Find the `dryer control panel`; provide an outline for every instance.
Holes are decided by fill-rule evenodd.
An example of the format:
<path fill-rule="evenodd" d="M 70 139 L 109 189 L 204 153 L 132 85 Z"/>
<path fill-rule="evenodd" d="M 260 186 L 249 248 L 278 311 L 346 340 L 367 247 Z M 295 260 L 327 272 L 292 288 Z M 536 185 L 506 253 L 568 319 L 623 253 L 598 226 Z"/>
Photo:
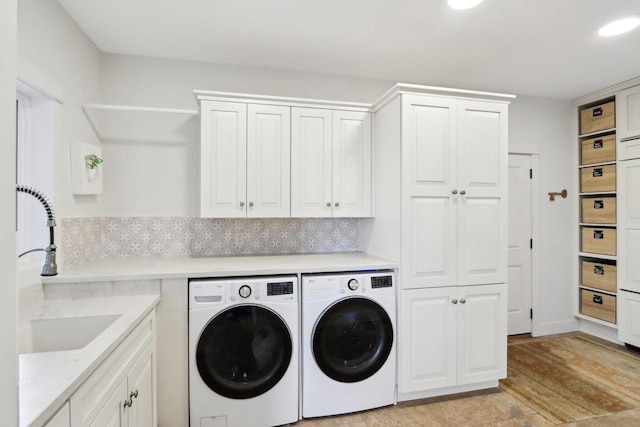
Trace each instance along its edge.
<path fill-rule="evenodd" d="M 303 300 L 312 300 L 330 298 L 334 295 L 365 295 L 369 294 L 376 295 L 391 295 L 395 294 L 394 283 L 394 272 L 385 270 L 383 271 L 343 273 L 337 274 L 310 274 L 302 276 L 302 296 Z"/>

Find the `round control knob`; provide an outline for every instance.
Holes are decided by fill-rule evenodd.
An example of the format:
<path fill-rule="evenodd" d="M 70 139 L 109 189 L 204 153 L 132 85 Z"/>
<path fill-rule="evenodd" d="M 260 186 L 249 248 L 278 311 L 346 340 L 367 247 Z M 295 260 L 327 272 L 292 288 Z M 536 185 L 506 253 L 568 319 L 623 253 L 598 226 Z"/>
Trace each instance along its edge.
<path fill-rule="evenodd" d="M 243 298 L 247 298 L 251 295 L 251 291 L 252 292 L 250 287 L 246 285 L 243 285 L 239 290 L 239 295 Z"/>
<path fill-rule="evenodd" d="M 350 290 L 357 290 L 359 286 L 359 283 L 357 279 L 350 279 L 348 282 L 348 286 Z"/>

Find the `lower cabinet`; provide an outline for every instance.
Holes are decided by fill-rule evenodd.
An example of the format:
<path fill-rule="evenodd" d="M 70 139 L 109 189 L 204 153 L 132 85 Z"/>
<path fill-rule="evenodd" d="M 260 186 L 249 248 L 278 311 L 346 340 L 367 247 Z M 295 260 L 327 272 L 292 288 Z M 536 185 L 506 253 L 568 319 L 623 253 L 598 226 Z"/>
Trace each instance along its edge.
<path fill-rule="evenodd" d="M 90 425 L 94 427 L 152 427 L 156 425 L 154 421 L 154 389 L 153 374 L 155 363 L 154 340 L 148 347 L 125 378 L 120 382 L 111 396 L 96 418 Z"/>
<path fill-rule="evenodd" d="M 497 380 L 506 376 L 507 315 L 506 284 L 402 290 L 401 295 L 399 353 L 399 393 L 409 393 Z"/>
<path fill-rule="evenodd" d="M 141 322 L 77 390 L 70 398 L 71 427 L 153 427 L 157 425 L 156 369 L 155 310 Z"/>
<path fill-rule="evenodd" d="M 67 401 L 58 411 L 43 427 L 70 427 L 69 402 Z"/>
<path fill-rule="evenodd" d="M 618 293 L 618 339 L 623 342 L 640 348 L 640 294 L 638 293 L 621 290 Z"/>

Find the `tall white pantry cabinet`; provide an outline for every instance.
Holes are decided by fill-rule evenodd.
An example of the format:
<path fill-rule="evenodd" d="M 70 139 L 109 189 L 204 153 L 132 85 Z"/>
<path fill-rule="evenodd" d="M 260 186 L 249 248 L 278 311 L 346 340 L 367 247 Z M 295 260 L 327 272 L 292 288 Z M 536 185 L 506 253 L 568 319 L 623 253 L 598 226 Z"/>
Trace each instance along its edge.
<path fill-rule="evenodd" d="M 498 386 L 498 379 L 506 377 L 507 301 L 507 250 L 508 102 L 515 97 L 508 95 L 398 84 L 374 105 L 374 209 L 376 221 L 365 223 L 362 236 L 368 240 L 362 243 L 368 252 L 392 259 L 399 263 L 399 401 Z"/>

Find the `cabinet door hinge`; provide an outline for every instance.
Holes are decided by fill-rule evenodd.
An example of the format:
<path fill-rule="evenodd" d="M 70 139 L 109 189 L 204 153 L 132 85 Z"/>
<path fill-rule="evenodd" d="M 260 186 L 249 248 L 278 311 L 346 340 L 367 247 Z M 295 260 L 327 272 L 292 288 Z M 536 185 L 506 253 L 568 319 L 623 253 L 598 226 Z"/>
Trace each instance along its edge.
<path fill-rule="evenodd" d="M 533 309 L 530 309 L 530 319 L 533 319 Z"/>
<path fill-rule="evenodd" d="M 534 178 L 533 177 L 533 172 L 531 168 L 530 170 L 530 179 Z"/>

